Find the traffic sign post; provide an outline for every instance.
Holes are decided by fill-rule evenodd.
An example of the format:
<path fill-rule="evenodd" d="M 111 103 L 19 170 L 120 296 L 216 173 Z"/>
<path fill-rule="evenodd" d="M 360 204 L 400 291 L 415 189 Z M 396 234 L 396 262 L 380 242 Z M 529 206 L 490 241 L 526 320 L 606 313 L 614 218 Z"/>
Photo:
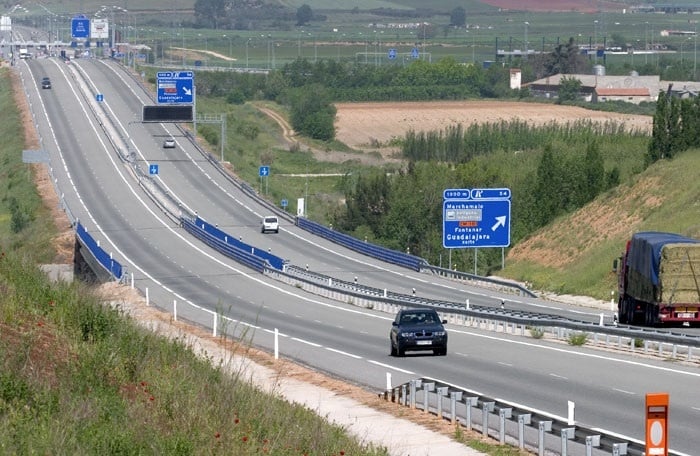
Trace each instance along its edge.
<path fill-rule="evenodd" d="M 266 180 L 266 185 L 267 183 L 267 178 L 269 177 L 270 171 L 270 167 L 266 165 L 264 165 L 259 167 L 259 171 L 260 183 L 261 189 L 260 190 L 262 194 L 262 186 L 263 176 Z M 266 194 L 267 192 L 267 187 L 265 192 Z"/>
<path fill-rule="evenodd" d="M 171 72 L 157 72 L 157 103 L 163 103 L 190 104 L 194 103 L 194 73 L 191 71 L 175 71 Z"/>
<path fill-rule="evenodd" d="M 149 167 L 149 174 L 152 175 L 158 175 L 159 173 L 159 165 L 157 164 L 150 164 Z"/>
<path fill-rule="evenodd" d="M 646 429 L 645 454 L 652 456 L 668 456 L 668 423 L 669 393 L 646 393 Z"/>

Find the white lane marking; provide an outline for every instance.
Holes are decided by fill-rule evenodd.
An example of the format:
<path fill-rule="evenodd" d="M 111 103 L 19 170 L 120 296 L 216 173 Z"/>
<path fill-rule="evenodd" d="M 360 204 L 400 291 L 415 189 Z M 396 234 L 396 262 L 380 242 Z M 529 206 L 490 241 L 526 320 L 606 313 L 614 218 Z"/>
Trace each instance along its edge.
<path fill-rule="evenodd" d="M 559 375 L 554 373 L 549 373 L 548 375 L 552 377 L 564 380 L 568 380 L 568 378 L 564 376 Z"/>
<path fill-rule="evenodd" d="M 617 388 L 612 388 L 613 391 L 615 391 L 628 395 L 635 395 L 636 393 L 630 391 L 624 390 Z"/>
<path fill-rule="evenodd" d="M 604 360 L 622 364 L 629 365 L 672 373 L 700 378 L 700 372 L 694 372 L 662 366 L 654 365 L 638 361 L 629 360 L 603 355 L 592 353 L 588 353 L 570 350 L 563 348 L 547 346 L 528 342 L 501 338 L 494 336 L 484 334 L 480 334 L 458 329 L 450 329 L 449 332 L 468 335 L 485 339 L 535 348 L 535 349 L 552 351 L 562 353 L 588 358 Z"/>
<path fill-rule="evenodd" d="M 509 367 L 512 367 L 513 365 L 513 364 L 505 362 L 499 361 L 498 364 Z"/>
<path fill-rule="evenodd" d="M 320 348 L 323 346 L 320 344 L 314 343 L 306 340 L 297 338 L 295 337 L 290 337 L 291 340 L 306 344 L 312 346 L 316 348 Z"/>
<path fill-rule="evenodd" d="M 351 353 L 332 348 L 328 347 L 324 347 L 325 349 L 334 353 L 354 358 L 355 359 L 361 359 L 364 357 L 357 355 L 355 355 Z"/>
<path fill-rule="evenodd" d="M 416 375 L 416 373 L 412 371 L 403 369 L 383 363 L 377 361 L 371 360 L 368 359 L 367 362 L 382 367 L 410 375 Z"/>

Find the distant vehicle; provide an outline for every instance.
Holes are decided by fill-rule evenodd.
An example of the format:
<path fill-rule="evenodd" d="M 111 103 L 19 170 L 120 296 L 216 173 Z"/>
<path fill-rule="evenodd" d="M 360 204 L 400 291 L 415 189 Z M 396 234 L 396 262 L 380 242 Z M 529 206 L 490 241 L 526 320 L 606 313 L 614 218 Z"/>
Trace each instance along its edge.
<path fill-rule="evenodd" d="M 51 82 L 49 77 L 44 77 L 41 82 L 41 85 L 42 89 L 51 89 L 52 87 Z"/>
<path fill-rule="evenodd" d="M 279 222 L 277 216 L 266 216 L 262 219 L 261 232 L 263 233 L 270 232 L 279 233 Z"/>
<path fill-rule="evenodd" d="M 27 48 L 20 48 L 19 51 L 19 58 L 22 59 L 27 59 L 31 58 L 31 54 L 28 52 Z"/>
<path fill-rule="evenodd" d="M 176 146 L 175 140 L 171 137 L 167 138 L 166 138 L 163 143 L 163 148 L 175 148 Z"/>
<path fill-rule="evenodd" d="M 432 350 L 434 355 L 445 356 L 447 352 L 447 345 L 448 335 L 443 325 L 448 321 L 442 320 L 434 309 L 426 308 L 416 308 L 414 309 L 403 309 L 398 312 L 392 324 L 389 336 L 392 356 L 405 356 L 406 351 Z"/>
<path fill-rule="evenodd" d="M 667 323 L 700 323 L 700 241 L 677 234 L 660 232 L 637 232 L 629 240 L 624 254 L 614 266 L 618 273 L 618 317 L 620 323 L 650 326 Z"/>

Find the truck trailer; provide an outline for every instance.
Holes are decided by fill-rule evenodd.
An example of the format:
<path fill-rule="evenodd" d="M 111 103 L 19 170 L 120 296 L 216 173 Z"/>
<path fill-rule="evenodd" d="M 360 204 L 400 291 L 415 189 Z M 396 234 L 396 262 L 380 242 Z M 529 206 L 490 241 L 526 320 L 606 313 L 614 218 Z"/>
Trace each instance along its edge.
<path fill-rule="evenodd" d="M 700 323 L 700 241 L 677 234 L 661 232 L 637 232 L 628 242 L 618 268 L 618 317 L 621 324 L 652 326 L 675 323 L 679 324 Z"/>

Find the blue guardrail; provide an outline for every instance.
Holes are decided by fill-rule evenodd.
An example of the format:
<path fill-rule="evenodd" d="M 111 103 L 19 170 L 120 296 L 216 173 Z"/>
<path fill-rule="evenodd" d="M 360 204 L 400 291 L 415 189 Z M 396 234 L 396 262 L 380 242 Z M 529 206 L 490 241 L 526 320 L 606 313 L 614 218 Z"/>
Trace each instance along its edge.
<path fill-rule="evenodd" d="M 97 242 L 87 231 L 81 223 L 78 223 L 76 229 L 76 233 L 83 243 L 92 253 L 97 260 L 112 276 L 118 280 L 122 278 L 123 271 L 122 264 L 110 257 L 112 256 L 99 246 Z"/>
<path fill-rule="evenodd" d="M 425 260 L 419 257 L 393 250 L 380 246 L 359 240 L 349 235 L 332 230 L 318 223 L 314 222 L 302 217 L 297 217 L 297 226 L 305 230 L 353 250 L 378 259 L 410 269 L 417 271 L 421 271 L 421 266 L 426 264 Z"/>
<path fill-rule="evenodd" d="M 186 230 L 207 244 L 231 258 L 260 272 L 264 271 L 264 266 L 269 265 L 275 269 L 282 270 L 285 261 L 281 258 L 271 254 L 263 250 L 242 242 L 219 229 L 198 217 L 193 222 L 185 218 L 181 219 L 183 226 Z"/>

